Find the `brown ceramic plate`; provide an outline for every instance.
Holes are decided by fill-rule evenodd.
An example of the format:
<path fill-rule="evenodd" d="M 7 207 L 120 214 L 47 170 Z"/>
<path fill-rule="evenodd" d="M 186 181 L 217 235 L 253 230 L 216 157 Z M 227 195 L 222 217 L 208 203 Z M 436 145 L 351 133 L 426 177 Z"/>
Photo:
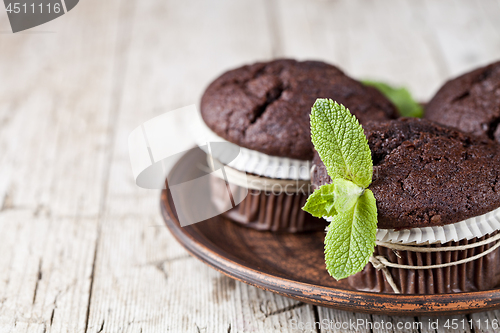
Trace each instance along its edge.
<path fill-rule="evenodd" d="M 500 308 L 500 289 L 477 292 L 434 295 L 401 295 L 361 292 L 352 290 L 344 280 L 336 281 L 326 272 L 323 260 L 323 232 L 317 232 L 301 234 L 281 234 L 248 229 L 219 216 L 184 227 L 180 226 L 176 209 L 188 215 L 192 207 L 193 197 L 183 198 L 174 206 L 168 189 L 161 194 L 161 210 L 167 226 L 175 237 L 191 254 L 220 272 L 245 283 L 308 303 L 350 311 L 392 315 L 436 315 L 468 313 Z M 206 158 L 201 151 L 193 150 L 183 156 L 169 174 L 168 181 L 186 179 L 186 174 L 191 174 L 188 178 L 200 171 L 197 167 Z"/>

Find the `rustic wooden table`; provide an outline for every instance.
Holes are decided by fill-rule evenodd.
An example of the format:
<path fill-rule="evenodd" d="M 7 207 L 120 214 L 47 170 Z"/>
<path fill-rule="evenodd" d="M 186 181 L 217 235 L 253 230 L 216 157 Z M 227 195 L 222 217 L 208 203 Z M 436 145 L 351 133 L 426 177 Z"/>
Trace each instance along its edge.
<path fill-rule="evenodd" d="M 279 0 L 151 1 L 85 0 L 63 17 L 28 31 L 12 34 L 4 10 L 0 13 L 0 332 L 295 332 L 294 323 L 327 320 L 330 324 L 313 332 L 355 331 L 350 327 L 343 329 L 334 324 L 362 319 L 374 323 L 423 323 L 421 328 L 388 330 L 422 332 L 437 331 L 428 327 L 429 318 L 402 318 L 351 313 L 313 306 L 275 295 L 230 279 L 192 258 L 173 238 L 164 226 L 159 211 L 159 191 L 137 188 L 132 177 L 127 147 L 127 136 L 132 129 L 154 116 L 198 101 L 205 86 L 224 70 L 249 62 L 278 57 L 314 58 L 337 64 L 354 77 L 374 78 L 408 86 L 420 100 L 427 100 L 447 78 L 500 58 L 500 1 L 431 1 L 391 0 L 375 1 Z M 493 332 L 492 322 L 500 316 L 499 310 L 457 317 L 460 331 Z M 439 318 L 438 332 L 456 331 L 444 326 L 448 318 Z M 358 331 L 383 332 L 387 330 L 358 326 Z M 473 328 L 462 329 L 462 321 L 473 320 Z"/>

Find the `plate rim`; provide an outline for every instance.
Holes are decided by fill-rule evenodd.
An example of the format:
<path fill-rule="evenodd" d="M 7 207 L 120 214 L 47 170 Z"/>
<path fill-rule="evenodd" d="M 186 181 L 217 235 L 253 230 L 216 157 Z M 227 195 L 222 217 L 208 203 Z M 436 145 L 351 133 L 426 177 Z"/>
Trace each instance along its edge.
<path fill-rule="evenodd" d="M 214 244 L 210 243 L 203 243 L 196 240 L 193 234 L 196 229 L 190 226 L 181 227 L 170 206 L 165 188 L 161 193 L 160 203 L 162 216 L 167 227 L 179 243 L 192 255 L 216 270 L 232 278 L 250 285 L 310 304 L 328 307 L 347 311 L 386 315 L 447 315 L 464 314 L 489 310 L 500 308 L 500 289 L 452 294 L 410 295 L 389 294 L 358 291 L 314 285 L 289 279 L 259 271 L 221 254 L 213 250 Z"/>

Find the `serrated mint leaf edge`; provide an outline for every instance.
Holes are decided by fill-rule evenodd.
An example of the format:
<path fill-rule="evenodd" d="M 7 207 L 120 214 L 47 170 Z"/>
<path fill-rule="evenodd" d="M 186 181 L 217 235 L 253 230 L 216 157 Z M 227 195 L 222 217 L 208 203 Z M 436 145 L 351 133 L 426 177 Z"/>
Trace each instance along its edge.
<path fill-rule="evenodd" d="M 333 194 L 335 184 L 325 184 L 316 189 L 313 193 L 309 195 L 305 204 L 301 209 L 305 211 L 316 217 L 330 217 L 335 215 L 336 213 L 333 200 L 330 200 L 331 194 Z"/>
<path fill-rule="evenodd" d="M 326 167 L 327 172 L 332 179 L 341 178 L 349 180 L 361 187 L 366 188 L 371 184 L 373 172 L 373 164 L 370 150 L 367 139 L 362 128 L 357 119 L 348 109 L 330 99 L 317 99 L 312 108 L 311 113 L 311 135 L 312 141 L 322 160 Z"/>
<path fill-rule="evenodd" d="M 375 197 L 369 189 L 366 189 L 363 194 L 359 197 L 357 202 L 350 211 L 342 212 L 335 215 L 330 224 L 325 240 L 325 262 L 328 273 L 337 280 L 343 279 L 362 271 L 368 262 L 370 257 L 373 253 L 375 245 L 377 226 L 377 210 Z M 346 233 L 348 233 L 349 244 L 348 255 L 344 263 L 339 256 L 340 249 L 345 243 L 339 246 L 335 245 L 335 241 L 342 242 L 342 238 L 334 236 L 338 234 L 341 236 Z M 346 219 L 351 224 L 348 231 L 342 230 L 338 222 Z M 359 256 L 353 256 L 353 246 L 358 247 L 363 255 Z M 356 232 L 356 228 L 365 229 L 362 233 Z M 355 257 L 362 257 L 361 260 L 355 260 Z M 365 214 L 368 216 L 357 216 L 361 214 Z M 341 268 L 337 267 L 341 261 Z M 368 224 L 368 228 L 363 224 Z M 330 238 L 334 243 L 330 242 Z"/>

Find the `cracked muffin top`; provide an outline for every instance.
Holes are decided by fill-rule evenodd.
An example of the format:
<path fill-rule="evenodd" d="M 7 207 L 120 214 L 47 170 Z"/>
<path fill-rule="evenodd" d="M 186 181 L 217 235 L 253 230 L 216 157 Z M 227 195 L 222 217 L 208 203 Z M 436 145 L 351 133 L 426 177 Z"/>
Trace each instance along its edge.
<path fill-rule="evenodd" d="M 385 229 L 399 229 L 450 224 L 481 215 L 500 207 L 500 145 L 494 141 L 462 132 L 427 120 L 412 118 L 399 118 L 401 119 L 363 125 L 371 151 L 374 166 L 373 181 L 369 187 L 373 192 L 377 202 L 378 218 L 378 227 Z M 330 183 L 331 179 L 326 172 L 326 168 L 316 152 L 313 163 L 312 183 L 317 186 Z"/>
<path fill-rule="evenodd" d="M 375 89 L 350 78 L 337 68 L 324 62 L 310 61 L 299 62 L 284 59 L 245 66 L 226 72 L 209 85 L 201 100 L 201 114 L 208 127 L 221 137 L 240 146 L 270 155 L 305 160 L 312 160 L 314 150 L 311 142 L 309 117 L 311 108 L 317 98 L 330 98 L 346 106 L 361 122 L 386 120 L 396 118 L 397 112 L 391 102 Z"/>
<path fill-rule="evenodd" d="M 497 62 L 478 69 L 451 80 L 444 84 L 432 99 L 426 106 L 425 118 L 450 126 L 457 128 L 465 132 L 477 135 L 483 135 L 500 143 L 500 62 Z"/>

